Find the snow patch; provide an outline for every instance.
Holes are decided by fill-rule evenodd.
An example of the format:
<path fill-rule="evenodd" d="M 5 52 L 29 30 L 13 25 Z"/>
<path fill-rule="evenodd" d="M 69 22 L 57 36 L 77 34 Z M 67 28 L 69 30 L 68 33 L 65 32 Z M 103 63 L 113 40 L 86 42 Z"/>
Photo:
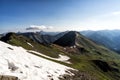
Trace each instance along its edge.
<path fill-rule="evenodd" d="M 31 46 L 32 47 L 34 46 L 32 44 L 27 42 L 27 44 Z"/>
<path fill-rule="evenodd" d="M 9 75 L 18 77 L 21 80 L 49 80 L 53 79 L 55 80 L 59 80 L 59 77 L 62 75 L 66 74 L 71 75 L 75 75 L 72 73 L 66 73 L 66 71 L 73 70 L 75 70 L 71 68 L 54 62 L 48 60 L 34 55 L 27 52 L 28 51 L 22 48 L 23 47 L 12 46 L 3 42 L 0 41 L 0 75 Z M 65 57 L 62 56 L 62 61 Z M 13 49 L 13 50 L 7 48 L 9 47 Z"/>
<path fill-rule="evenodd" d="M 70 58 L 68 56 L 59 54 L 59 58 L 53 58 L 51 57 L 38 52 L 30 50 L 27 51 L 30 52 L 31 52 L 44 57 L 55 60 L 63 62 L 70 64 L 72 63 L 68 61 Z"/>
<path fill-rule="evenodd" d="M 63 61 L 61 62 L 71 63 L 67 60 L 71 59 L 67 56 L 63 55 L 61 55 L 60 53 L 59 58 L 55 59 L 54 57 L 54 60 Z"/>

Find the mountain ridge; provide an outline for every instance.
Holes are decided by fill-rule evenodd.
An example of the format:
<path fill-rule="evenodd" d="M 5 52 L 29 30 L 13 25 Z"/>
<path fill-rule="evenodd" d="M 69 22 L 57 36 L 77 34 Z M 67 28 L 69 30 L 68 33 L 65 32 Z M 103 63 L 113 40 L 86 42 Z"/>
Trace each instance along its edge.
<path fill-rule="evenodd" d="M 67 40 L 69 41 L 70 39 L 70 43 L 72 40 L 74 44 L 67 44 L 67 46 L 63 46 L 56 44 L 52 43 L 48 45 L 45 45 L 37 42 L 23 35 L 18 34 L 10 39 L 8 42 L 9 44 L 13 44 L 14 42 L 14 45 L 20 46 L 28 50 L 34 50 L 34 48 L 39 50 L 40 52 L 40 53 L 44 54 L 48 56 L 55 57 L 50 55 L 53 55 L 58 56 L 54 58 L 58 58 L 59 54 L 65 55 L 69 57 L 69 61 L 71 64 L 66 63 L 54 60 L 51 60 L 59 63 L 60 63 L 78 70 L 79 70 L 81 74 L 81 72 L 84 72 L 84 74 L 89 74 L 92 78 L 94 80 L 101 80 L 105 79 L 110 80 L 118 80 L 120 77 L 119 72 L 120 74 L 120 56 L 118 54 L 111 51 L 103 46 L 99 45 L 95 43 L 89 39 L 88 39 L 79 33 L 78 32 L 70 31 L 69 32 L 65 32 L 65 34 L 62 33 L 62 37 L 61 35 L 60 37 L 59 34 L 56 35 L 59 36 L 57 39 L 54 40 L 60 40 L 60 44 L 63 41 Z M 80 80 L 79 75 L 75 77 L 77 78 L 71 79 L 74 80 Z M 62 40 L 60 39 L 61 37 L 62 39 Z M 19 41 L 21 43 L 18 43 Z M 35 54 L 33 52 L 34 56 Z M 36 56 L 40 56 L 38 55 L 36 55 Z M 77 72 L 76 76 L 78 74 Z M 26 45 L 27 47 L 24 46 Z M 31 48 L 26 48 L 29 47 Z M 15 43 L 16 41 L 17 43 Z M 50 60 L 52 59 L 48 59 Z M 66 78 L 65 80 L 67 80 Z M 69 34 L 70 33 L 72 34 Z M 28 43 L 30 44 L 27 44 Z"/>
<path fill-rule="evenodd" d="M 85 36 L 98 44 L 104 45 L 106 47 L 118 53 L 120 53 L 120 48 L 119 47 L 120 43 L 119 39 L 120 41 L 120 30 L 103 30 L 99 31 L 82 31 L 81 34 L 83 34 Z"/>

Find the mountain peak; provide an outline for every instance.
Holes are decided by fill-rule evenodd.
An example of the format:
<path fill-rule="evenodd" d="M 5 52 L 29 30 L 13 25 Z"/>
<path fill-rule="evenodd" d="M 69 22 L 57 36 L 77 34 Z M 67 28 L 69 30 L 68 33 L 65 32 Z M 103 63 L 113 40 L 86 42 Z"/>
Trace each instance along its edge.
<path fill-rule="evenodd" d="M 1 37 L 0 41 L 1 40 L 3 41 L 6 42 L 12 37 L 10 36 L 15 36 L 16 34 L 12 32 L 10 32 L 5 35 L 6 36 Z"/>
<path fill-rule="evenodd" d="M 79 32 L 75 31 L 69 31 L 66 33 L 73 34 L 81 34 Z"/>
<path fill-rule="evenodd" d="M 68 32 L 61 37 L 57 40 L 54 42 L 54 43 L 64 47 L 67 46 L 74 46 L 76 41 L 75 41 L 78 35 L 80 35 L 80 33 L 75 31 L 70 31 Z"/>

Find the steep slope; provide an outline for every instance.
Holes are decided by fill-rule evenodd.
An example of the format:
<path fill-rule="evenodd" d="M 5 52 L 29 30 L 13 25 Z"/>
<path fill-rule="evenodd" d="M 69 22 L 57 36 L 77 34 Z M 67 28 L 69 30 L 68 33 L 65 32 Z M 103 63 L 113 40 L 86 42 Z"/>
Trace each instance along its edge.
<path fill-rule="evenodd" d="M 3 42 L 0 41 L 0 62 L 1 60 L 0 65 L 0 75 L 7 75 L 14 76 L 18 77 L 15 79 L 17 80 L 17 78 L 21 80 L 59 80 L 59 77 L 62 78 L 62 75 L 69 74 L 67 75 L 72 75 L 68 69 L 72 69 L 68 67 L 67 67 L 51 61 L 44 59 L 40 57 L 38 57 L 29 53 L 24 49 L 20 47 L 12 46 Z"/>
<path fill-rule="evenodd" d="M 53 35 L 49 34 L 51 33 L 39 32 L 33 32 L 23 33 L 19 33 L 19 35 L 22 35 L 31 39 L 35 42 L 42 43 L 40 44 L 48 45 L 52 43 L 56 40 L 62 36 L 66 33 L 68 33 L 66 32 L 68 31 L 64 32 L 57 34 L 57 32 L 55 36 L 55 34 Z"/>
<path fill-rule="evenodd" d="M 103 30 L 99 31 L 82 31 L 81 33 L 85 36 L 97 43 L 103 45 L 108 48 L 119 53 L 120 53 L 120 45 L 119 47 L 120 43 L 120 40 L 119 42 L 120 38 L 120 30 Z"/>
<path fill-rule="evenodd" d="M 78 32 L 74 31 L 70 31 L 68 32 L 61 37 L 55 41 L 54 40 L 54 44 L 57 44 L 64 47 L 69 46 L 70 47 L 71 46 L 75 46 L 73 45 L 77 46 L 81 46 L 82 47 L 83 46 L 88 47 L 86 46 L 91 45 L 93 47 L 94 46 L 95 48 L 95 43 L 93 46 L 93 42 L 92 42 L 88 39 L 86 38 Z M 86 43 L 87 42 L 89 43 Z M 86 44 L 86 45 L 85 46 L 85 44 Z"/>
<path fill-rule="evenodd" d="M 73 51 L 78 50 L 76 52 L 80 53 L 81 52 L 86 53 L 84 52 L 91 51 L 93 48 L 93 50 L 97 49 L 96 50 L 100 48 L 96 47 L 97 45 L 88 39 L 86 38 L 78 32 L 74 31 L 69 31 L 71 32 L 68 32 L 61 37 L 55 41 L 53 43 L 61 46 L 67 48 L 65 50 L 68 48 L 75 50 Z"/>
<path fill-rule="evenodd" d="M 30 32 L 26 33 L 21 33 L 19 34 L 27 37 L 31 39 L 36 42 L 43 44 L 50 44 L 52 41 L 53 36 L 52 35 L 42 34 L 38 33 L 40 32 L 32 33 L 34 32 Z"/>
<path fill-rule="evenodd" d="M 76 32 L 72 31 L 70 32 L 69 32 L 64 35 L 55 41 L 54 44 L 57 44 L 61 46 L 74 46 L 75 44 L 75 42 Z"/>
<path fill-rule="evenodd" d="M 70 66 L 71 68 L 71 62 L 67 61 L 68 60 L 71 58 L 68 56 L 64 56 L 68 54 L 64 54 L 66 53 L 59 51 L 61 50 L 56 50 L 56 48 L 52 46 L 50 47 L 52 48 L 50 48 L 46 46 L 44 46 L 38 43 L 35 43 L 31 40 L 21 35 L 18 35 L 14 33 L 9 33 L 1 39 L 3 40 L 7 38 L 5 37 L 9 35 L 10 35 L 8 39 L 7 37 L 8 40 L 6 40 L 7 42 L 8 43 L 14 45 L 23 47 L 27 49 L 26 51 L 30 53 L 28 54 L 32 54 L 37 56 L 40 57 L 53 61 L 63 64 L 67 66 Z M 75 80 L 88 79 L 97 80 L 93 78 L 96 78 L 94 77 L 88 73 L 79 71 L 75 71 L 71 70 L 73 71 L 69 70 L 75 75 L 71 76 L 67 75 L 63 75 L 63 78 L 60 78 L 60 80 L 71 80 L 69 79 Z M 10 74 L 8 77 L 5 73 L 5 75 L 1 75 L 6 78 L 12 78 L 10 77 L 15 78 L 17 77 L 13 75 L 11 76 Z M 41 52 L 42 48 L 44 50 L 43 53 L 38 53 L 40 52 L 32 51 L 35 49 L 33 48 L 34 46 L 36 51 L 36 48 L 40 50 Z M 12 48 L 14 47 L 9 47 L 9 45 L 7 48 L 9 51 L 7 52 L 5 53 L 10 53 L 8 52 L 10 51 L 16 50 L 16 49 Z M 24 53 L 21 55 L 24 56 L 22 55 L 25 53 L 21 52 L 22 50 L 20 49 L 18 49 L 17 50 L 16 53 Z M 54 64 L 48 64 L 48 66 L 49 66 L 53 65 L 53 69 L 55 67 Z M 55 55 L 56 53 L 57 55 L 59 58 L 58 58 L 52 55 Z M 69 71 L 64 70 L 66 71 L 66 72 L 70 74 Z M 46 78 L 46 76 L 43 76 L 43 78 Z M 42 79 L 45 80 L 50 80 L 48 79 Z M 46 68 L 46 71 L 48 74 L 47 70 Z M 55 71 L 55 73 L 59 73 L 57 72 Z M 50 76 L 48 75 L 48 77 L 52 77 Z M 39 80 L 41 79 L 37 79 L 35 80 Z M 8 50 L 3 49 L 6 51 Z M 33 60 L 31 61 L 36 61 L 34 60 Z M 45 62 L 43 61 L 42 61 L 43 63 Z M 30 73 L 32 73 L 31 70 Z M 52 52 L 53 54 L 50 53 Z M 1 52 L 3 52 L 2 50 Z M 47 55 L 46 53 L 47 51 Z M 60 56 L 59 54 L 60 52 Z M 31 78 L 29 79 L 31 80 Z M 14 80 L 13 78 L 12 80 Z M 32 80 L 34 80 L 33 78 Z M 19 55 L 21 56 L 20 54 Z M 53 58 L 54 57 L 56 58 Z"/>
<path fill-rule="evenodd" d="M 9 33 L 7 34 L 0 39 L 1 40 L 10 44 L 18 46 L 21 46 L 26 49 L 31 50 L 37 51 L 52 57 L 57 57 L 55 58 L 60 57 L 58 55 L 62 52 L 57 51 L 57 49 L 55 49 L 48 45 L 47 46 L 37 43 L 39 42 L 33 41 L 33 39 L 26 37 L 25 36 L 14 33 Z"/>
<path fill-rule="evenodd" d="M 55 44 L 52 44 L 52 43 L 46 46 L 36 42 L 29 38 L 24 36 L 25 35 L 20 35 L 14 34 L 16 35 L 11 35 L 12 38 L 9 40 L 7 40 L 7 43 L 19 46 L 21 46 L 29 50 L 33 50 L 38 51 L 37 53 L 31 53 L 38 56 L 43 57 L 50 60 L 63 64 L 70 67 L 74 68 L 78 70 L 78 72 L 72 72 L 76 75 L 73 77 L 69 77 L 65 76 L 65 79 L 62 80 L 69 80 L 70 78 L 73 80 L 85 80 L 89 79 L 94 80 L 119 80 L 120 76 L 120 55 L 117 54 L 104 47 L 100 45 L 98 45 L 93 42 L 82 35 L 75 31 L 69 31 L 71 32 L 66 32 L 58 34 L 56 35 L 58 36 L 53 43 Z M 59 61 L 58 62 L 55 58 L 59 57 L 59 55 L 64 55 L 70 58 L 66 60 L 70 63 L 68 63 Z M 40 52 L 45 55 L 44 56 L 38 53 L 39 51 Z M 47 57 L 45 56 L 46 54 L 47 56 Z M 33 52 L 35 51 L 31 51 Z M 49 57 L 53 57 L 51 58 Z M 82 79 L 81 77 L 82 75 Z M 54 57 L 54 60 L 53 58 Z"/>
<path fill-rule="evenodd" d="M 100 45 L 98 45 L 93 42 L 85 37 L 79 33 L 75 31 L 71 31 L 65 34 L 54 42 L 54 44 L 58 45 L 60 45 L 57 47 L 61 49 L 70 57 L 70 60 L 72 64 L 71 66 L 80 70 L 81 71 L 89 72 L 90 74 L 94 74 L 94 76 L 97 76 L 98 80 L 108 79 L 109 80 L 115 80 L 120 78 L 120 55 L 117 54 L 104 47 Z M 61 47 L 59 47 L 59 46 L 63 46 Z"/>

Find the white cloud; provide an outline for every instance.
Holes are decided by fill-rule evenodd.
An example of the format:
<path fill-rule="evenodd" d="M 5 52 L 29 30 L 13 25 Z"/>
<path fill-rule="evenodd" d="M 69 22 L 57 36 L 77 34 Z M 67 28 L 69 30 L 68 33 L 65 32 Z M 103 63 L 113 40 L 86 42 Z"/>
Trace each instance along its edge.
<path fill-rule="evenodd" d="M 40 25 L 42 26 L 34 25 L 29 25 L 31 26 L 25 29 L 28 30 L 43 30 L 52 29 L 53 27 L 52 26 L 48 26 Z"/>

